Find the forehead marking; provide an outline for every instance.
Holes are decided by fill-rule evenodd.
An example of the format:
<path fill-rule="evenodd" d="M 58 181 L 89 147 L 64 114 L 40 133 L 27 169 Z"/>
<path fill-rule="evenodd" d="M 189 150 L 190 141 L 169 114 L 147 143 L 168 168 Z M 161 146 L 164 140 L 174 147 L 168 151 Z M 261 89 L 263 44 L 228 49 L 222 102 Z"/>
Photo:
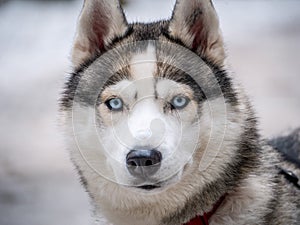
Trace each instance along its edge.
<path fill-rule="evenodd" d="M 157 64 L 156 49 L 154 45 L 149 43 L 145 51 L 137 53 L 138 54 L 133 55 L 130 62 L 130 72 L 134 82 L 137 88 L 137 94 L 139 98 L 148 96 L 152 96 L 155 94 L 154 81 L 154 77 L 156 73 L 157 69 Z"/>

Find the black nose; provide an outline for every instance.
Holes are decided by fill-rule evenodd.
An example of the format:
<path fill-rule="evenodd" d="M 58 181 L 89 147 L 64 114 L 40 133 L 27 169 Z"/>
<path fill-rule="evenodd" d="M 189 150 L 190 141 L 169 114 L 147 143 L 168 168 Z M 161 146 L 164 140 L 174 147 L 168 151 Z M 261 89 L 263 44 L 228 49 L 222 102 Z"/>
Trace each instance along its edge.
<path fill-rule="evenodd" d="M 147 177 L 152 175 L 156 173 L 160 167 L 161 159 L 162 161 L 162 156 L 160 152 L 156 150 L 131 150 L 127 156 L 126 159 L 127 168 L 130 173 L 134 176 L 143 177 Z"/>

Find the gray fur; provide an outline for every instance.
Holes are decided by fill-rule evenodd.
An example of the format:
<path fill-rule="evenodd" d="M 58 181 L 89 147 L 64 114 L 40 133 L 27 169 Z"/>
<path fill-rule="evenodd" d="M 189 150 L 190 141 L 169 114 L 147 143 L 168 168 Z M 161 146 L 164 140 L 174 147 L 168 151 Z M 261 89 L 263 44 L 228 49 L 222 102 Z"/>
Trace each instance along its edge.
<path fill-rule="evenodd" d="M 299 167 L 300 167 L 300 150 L 299 152 L 300 146 L 300 129 L 297 129 L 295 130 L 289 134 L 281 137 L 274 138 L 269 141 L 269 144 L 281 152 L 286 159 L 291 162 L 295 164 Z"/>

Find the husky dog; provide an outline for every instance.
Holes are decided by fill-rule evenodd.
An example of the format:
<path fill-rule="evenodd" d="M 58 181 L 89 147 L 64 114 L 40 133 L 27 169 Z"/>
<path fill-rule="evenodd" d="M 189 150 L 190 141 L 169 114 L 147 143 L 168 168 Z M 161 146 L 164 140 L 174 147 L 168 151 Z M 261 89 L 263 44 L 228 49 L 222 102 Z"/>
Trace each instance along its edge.
<path fill-rule="evenodd" d="M 290 135 L 269 141 L 262 139 L 257 129 L 257 121 L 251 105 L 241 89 L 235 84 L 227 67 L 223 41 L 219 28 L 218 18 L 211 0 L 177 0 L 172 16 L 169 20 L 145 24 L 141 23 L 128 24 L 118 0 L 86 0 L 79 21 L 73 51 L 72 60 L 74 71 L 67 81 L 61 103 L 61 110 L 63 115 L 68 147 L 83 184 L 90 195 L 97 223 L 101 225 L 178 225 L 188 224 L 235 225 L 293 225 L 300 224 L 299 170 L 300 130 L 296 130 Z"/>

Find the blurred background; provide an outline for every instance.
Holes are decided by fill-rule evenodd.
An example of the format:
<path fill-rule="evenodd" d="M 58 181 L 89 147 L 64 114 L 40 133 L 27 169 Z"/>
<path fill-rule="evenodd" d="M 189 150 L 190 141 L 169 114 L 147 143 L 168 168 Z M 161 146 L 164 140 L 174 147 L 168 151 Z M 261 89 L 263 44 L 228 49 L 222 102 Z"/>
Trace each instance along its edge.
<path fill-rule="evenodd" d="M 26 1 L 0 0 L 0 151 L 0 225 L 88 225 L 91 221 L 89 214 L 90 208 L 87 195 L 79 184 L 77 176 L 68 158 L 57 123 L 58 108 L 57 101 L 67 74 L 71 72 L 69 57 L 77 18 L 84 0 L 68 0 Z M 268 137 L 286 132 L 300 125 L 300 0 L 294 0 L 242 0 L 214 0 L 216 9 L 219 15 L 232 69 L 236 74 L 236 78 L 245 88 L 252 100 L 260 120 L 261 133 Z M 129 21 L 151 21 L 170 16 L 175 0 L 127 0 L 124 6 Z"/>

